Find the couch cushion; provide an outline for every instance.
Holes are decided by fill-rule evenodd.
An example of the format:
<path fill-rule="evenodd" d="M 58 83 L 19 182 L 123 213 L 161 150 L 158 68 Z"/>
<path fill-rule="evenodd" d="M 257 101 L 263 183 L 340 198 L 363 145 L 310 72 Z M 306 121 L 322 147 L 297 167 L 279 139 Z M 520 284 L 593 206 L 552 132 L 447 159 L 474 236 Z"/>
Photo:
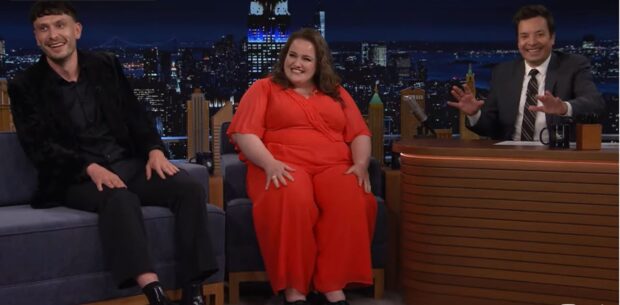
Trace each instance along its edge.
<path fill-rule="evenodd" d="M 26 205 L 0 207 L 0 271 L 0 291 L 3 286 L 17 285 L 26 283 L 79 276 L 86 274 L 95 274 L 107 270 L 105 266 L 98 233 L 97 214 L 60 207 L 45 209 L 34 209 Z M 174 263 L 175 252 L 174 245 L 174 217 L 168 209 L 159 207 L 143 207 L 146 230 L 151 247 L 151 254 L 157 268 Z M 216 255 L 222 267 L 224 263 L 224 242 L 223 238 L 224 222 L 224 215 L 221 209 L 208 205 L 210 232 Z M 219 272 L 216 278 L 223 280 L 223 273 Z"/>
<path fill-rule="evenodd" d="M 23 204 L 29 202 L 35 192 L 37 185 L 37 172 L 23 151 L 15 133 L 0 132 L 0 206 Z"/>

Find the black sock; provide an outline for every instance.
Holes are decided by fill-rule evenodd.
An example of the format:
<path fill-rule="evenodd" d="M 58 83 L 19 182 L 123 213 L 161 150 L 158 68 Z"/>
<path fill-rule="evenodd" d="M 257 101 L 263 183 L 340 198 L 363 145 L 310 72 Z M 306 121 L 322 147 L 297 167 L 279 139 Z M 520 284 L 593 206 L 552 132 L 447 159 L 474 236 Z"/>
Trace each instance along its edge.
<path fill-rule="evenodd" d="M 151 305 L 165 305 L 170 303 L 164 291 L 162 286 L 157 280 L 148 284 L 142 288 L 142 292 L 144 293 L 148 300 Z"/>

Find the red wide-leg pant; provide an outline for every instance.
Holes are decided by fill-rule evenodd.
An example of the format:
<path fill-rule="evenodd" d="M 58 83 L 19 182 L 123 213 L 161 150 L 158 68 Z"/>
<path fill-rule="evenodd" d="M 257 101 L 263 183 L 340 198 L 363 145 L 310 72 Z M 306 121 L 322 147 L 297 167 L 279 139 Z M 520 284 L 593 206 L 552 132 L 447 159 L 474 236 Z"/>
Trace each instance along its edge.
<path fill-rule="evenodd" d="M 248 194 L 253 203 L 253 216 L 256 233 L 267 272 L 272 288 L 276 293 L 287 288 L 293 288 L 307 295 L 311 283 L 318 292 L 326 292 L 344 289 L 348 284 L 372 285 L 371 244 L 376 216 L 377 205 L 374 196 L 363 191 L 362 187 L 358 186 L 356 176 L 352 174 L 347 175 L 343 173 L 351 166 L 346 164 L 323 166 L 287 163 L 296 170 L 292 174 L 294 182 L 287 181 L 288 185 L 276 189 L 272 184 L 265 190 L 265 174 L 262 169 L 248 162 L 247 185 Z"/>

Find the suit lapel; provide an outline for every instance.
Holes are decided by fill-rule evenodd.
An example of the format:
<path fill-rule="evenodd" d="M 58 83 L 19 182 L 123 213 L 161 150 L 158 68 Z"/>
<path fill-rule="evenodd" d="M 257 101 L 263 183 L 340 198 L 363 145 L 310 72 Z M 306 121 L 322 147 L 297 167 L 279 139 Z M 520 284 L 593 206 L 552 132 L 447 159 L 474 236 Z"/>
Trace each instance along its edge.
<path fill-rule="evenodd" d="M 550 61 L 547 70 L 545 80 L 545 91 L 548 91 L 555 96 L 556 94 L 555 90 L 555 86 L 557 81 L 557 76 L 558 60 L 556 55 L 552 53 Z M 541 95 L 543 94 L 545 93 L 541 93 Z"/>
<path fill-rule="evenodd" d="M 557 81 L 558 74 L 557 72 L 559 64 L 558 61 L 558 57 L 552 52 L 548 67 L 546 72 L 545 81 L 545 91 L 549 91 L 553 96 L 556 96 L 556 89 L 555 89 Z M 551 124 L 554 116 L 550 115 L 545 115 L 547 126 Z M 544 92 L 538 94 L 544 94 Z"/>
<path fill-rule="evenodd" d="M 507 95 L 507 99 L 509 102 L 509 108 L 510 116 L 513 120 L 510 126 L 513 126 L 516 120 L 517 115 L 519 111 L 519 106 L 524 77 L 525 71 L 524 60 L 519 60 L 514 62 L 513 70 L 513 81 L 508 86 Z"/>

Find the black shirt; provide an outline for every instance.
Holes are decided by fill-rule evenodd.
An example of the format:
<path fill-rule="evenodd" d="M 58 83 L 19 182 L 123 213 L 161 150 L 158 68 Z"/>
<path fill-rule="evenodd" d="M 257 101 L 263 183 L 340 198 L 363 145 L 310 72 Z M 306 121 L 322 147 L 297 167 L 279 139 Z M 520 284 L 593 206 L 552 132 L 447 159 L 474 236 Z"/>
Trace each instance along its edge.
<path fill-rule="evenodd" d="M 85 160 L 87 160 L 87 164 L 96 163 L 103 165 L 110 164 L 126 157 L 126 151 L 117 141 L 113 135 L 110 128 L 102 114 L 101 106 L 96 100 L 94 85 L 90 83 L 85 72 L 86 67 L 79 65 L 80 72 L 77 82 L 68 82 L 58 76 L 62 97 L 62 101 L 76 130 L 80 153 Z"/>

